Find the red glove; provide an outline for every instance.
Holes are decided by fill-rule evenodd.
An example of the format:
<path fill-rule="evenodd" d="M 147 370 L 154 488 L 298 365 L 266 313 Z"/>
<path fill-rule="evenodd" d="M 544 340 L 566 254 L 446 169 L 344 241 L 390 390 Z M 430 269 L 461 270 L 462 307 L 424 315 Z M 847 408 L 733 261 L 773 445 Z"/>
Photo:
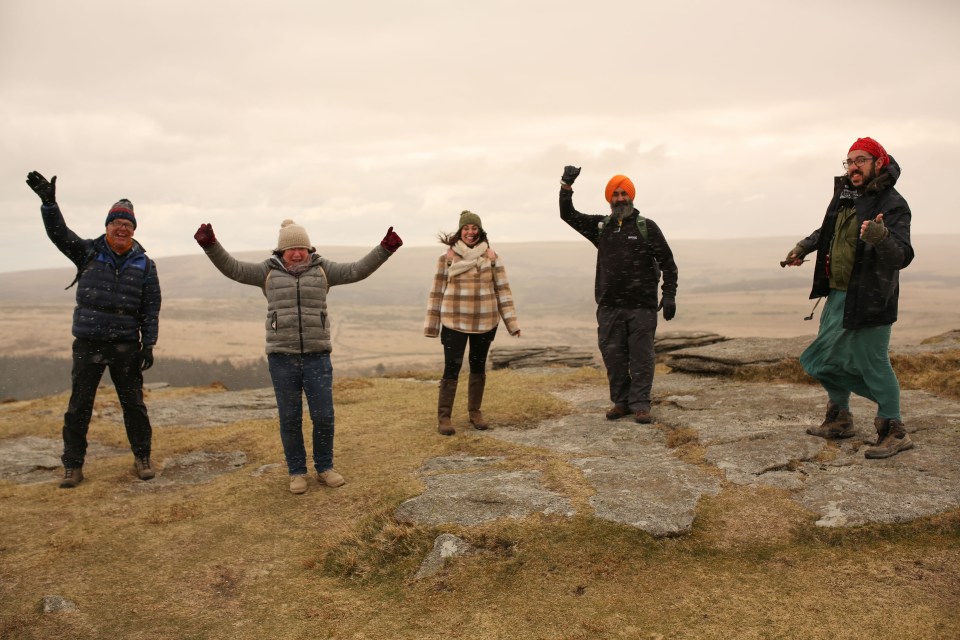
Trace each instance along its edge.
<path fill-rule="evenodd" d="M 207 223 L 205 224 L 201 224 L 194 236 L 195 239 L 202 248 L 207 248 L 215 244 L 217 241 L 211 224 Z"/>
<path fill-rule="evenodd" d="M 380 245 L 391 253 L 394 253 L 403 243 L 402 239 L 393 231 L 393 227 L 390 226 Z"/>

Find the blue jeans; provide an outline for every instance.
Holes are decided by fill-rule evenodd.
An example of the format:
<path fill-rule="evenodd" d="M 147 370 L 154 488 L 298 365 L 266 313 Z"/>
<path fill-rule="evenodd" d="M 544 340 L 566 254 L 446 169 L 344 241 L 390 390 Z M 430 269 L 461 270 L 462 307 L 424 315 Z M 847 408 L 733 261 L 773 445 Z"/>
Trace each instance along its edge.
<path fill-rule="evenodd" d="M 306 457 L 302 426 L 303 409 L 302 398 L 305 392 L 313 428 L 313 455 L 315 468 L 319 473 L 333 467 L 334 411 L 332 392 L 333 373 L 329 353 L 308 353 L 304 354 L 268 354 L 268 365 L 275 392 L 279 415 L 281 440 L 290 476 L 307 474 Z"/>

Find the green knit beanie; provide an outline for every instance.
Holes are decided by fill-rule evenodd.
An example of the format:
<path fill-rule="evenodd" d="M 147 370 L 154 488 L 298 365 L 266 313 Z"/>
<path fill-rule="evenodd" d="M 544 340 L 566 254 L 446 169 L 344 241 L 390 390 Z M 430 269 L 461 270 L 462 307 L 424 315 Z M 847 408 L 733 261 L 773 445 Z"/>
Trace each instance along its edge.
<path fill-rule="evenodd" d="M 462 229 L 465 225 L 470 224 L 476 225 L 482 232 L 483 229 L 481 220 L 478 215 L 468 210 L 464 210 L 460 215 L 458 229 Z"/>

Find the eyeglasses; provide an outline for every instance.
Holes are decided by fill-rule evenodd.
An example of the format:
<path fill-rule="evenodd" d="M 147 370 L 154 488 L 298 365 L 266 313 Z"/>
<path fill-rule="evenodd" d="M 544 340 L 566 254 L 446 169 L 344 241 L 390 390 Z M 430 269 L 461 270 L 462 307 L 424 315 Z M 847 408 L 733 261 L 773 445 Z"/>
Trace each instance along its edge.
<path fill-rule="evenodd" d="M 130 230 L 134 229 L 134 225 L 128 221 L 116 219 L 110 222 L 110 226 L 117 228 L 124 228 Z"/>
<path fill-rule="evenodd" d="M 862 167 L 870 162 L 875 159 L 871 156 L 860 156 L 855 158 L 846 160 L 842 164 L 844 169 L 848 169 L 851 165 L 855 165 L 858 167 Z"/>

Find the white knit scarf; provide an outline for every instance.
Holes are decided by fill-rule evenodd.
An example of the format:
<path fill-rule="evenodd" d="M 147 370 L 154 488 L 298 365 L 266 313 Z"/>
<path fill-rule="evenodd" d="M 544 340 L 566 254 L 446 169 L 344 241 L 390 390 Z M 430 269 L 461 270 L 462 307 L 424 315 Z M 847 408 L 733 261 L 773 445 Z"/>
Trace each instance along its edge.
<path fill-rule="evenodd" d="M 455 253 L 461 257 L 461 260 L 452 263 L 448 268 L 448 279 L 475 268 L 479 270 L 490 263 L 490 261 L 487 255 L 488 245 L 485 241 L 478 243 L 471 248 L 460 239 L 452 248 Z"/>

